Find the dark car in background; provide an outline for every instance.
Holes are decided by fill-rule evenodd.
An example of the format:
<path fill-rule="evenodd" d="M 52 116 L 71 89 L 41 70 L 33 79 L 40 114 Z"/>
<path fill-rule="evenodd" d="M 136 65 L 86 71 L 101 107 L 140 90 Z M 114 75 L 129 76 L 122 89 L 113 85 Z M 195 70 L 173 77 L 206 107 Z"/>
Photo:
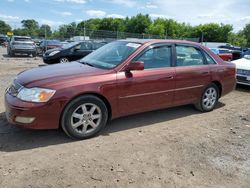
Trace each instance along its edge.
<path fill-rule="evenodd" d="M 44 53 L 43 58 L 44 63 L 48 64 L 63 63 L 79 60 L 105 44 L 107 43 L 103 42 L 85 41 L 84 41 L 80 42 L 72 42 L 64 45 L 60 48 L 57 48 L 49 50 Z"/>
<path fill-rule="evenodd" d="M 10 57 L 15 56 L 18 52 L 18 54 L 22 54 L 33 55 L 31 56 L 35 57 L 37 53 L 36 50 L 36 46 L 34 42 L 31 38 L 32 37 L 22 36 L 12 36 L 8 44 L 7 48 L 7 52 Z"/>
<path fill-rule="evenodd" d="M 4 36 L 5 35 L 0 35 L 0 46 L 2 46 L 6 47 L 8 42 L 8 37 Z"/>
<path fill-rule="evenodd" d="M 37 49 L 37 53 L 39 54 L 43 54 L 48 50 L 56 48 L 58 48 L 62 47 L 62 45 L 60 41 L 56 40 L 42 40 L 38 45 Z"/>

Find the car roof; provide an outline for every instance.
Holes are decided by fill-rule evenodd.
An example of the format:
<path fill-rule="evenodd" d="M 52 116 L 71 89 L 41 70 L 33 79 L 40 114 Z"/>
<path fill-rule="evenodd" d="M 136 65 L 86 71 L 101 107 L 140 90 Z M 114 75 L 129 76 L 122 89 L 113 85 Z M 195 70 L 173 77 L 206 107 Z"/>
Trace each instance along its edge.
<path fill-rule="evenodd" d="M 121 41 L 125 41 L 134 43 L 147 44 L 162 43 L 175 43 L 184 44 L 197 45 L 201 46 L 201 44 L 198 44 L 200 43 L 184 40 L 168 39 L 127 39 L 123 40 L 118 40 Z"/>
<path fill-rule="evenodd" d="M 31 37 L 25 36 L 14 36 L 12 37 L 19 38 L 24 38 L 31 39 Z"/>

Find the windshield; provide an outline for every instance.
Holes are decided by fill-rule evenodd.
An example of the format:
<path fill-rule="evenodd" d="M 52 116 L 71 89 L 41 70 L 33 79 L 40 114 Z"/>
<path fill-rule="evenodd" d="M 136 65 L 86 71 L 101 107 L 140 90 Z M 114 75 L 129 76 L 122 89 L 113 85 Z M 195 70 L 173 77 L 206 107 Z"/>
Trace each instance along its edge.
<path fill-rule="evenodd" d="M 65 48 L 70 48 L 79 43 L 80 42 L 69 42 L 71 43 L 67 43 L 63 44 L 62 48 L 67 49 Z"/>
<path fill-rule="evenodd" d="M 116 41 L 103 46 L 82 59 L 81 60 L 80 62 L 83 63 L 91 64 L 93 66 L 106 69 L 111 69 L 115 67 L 120 64 L 139 47 L 142 45 L 138 43 L 129 42 L 125 41 Z"/>

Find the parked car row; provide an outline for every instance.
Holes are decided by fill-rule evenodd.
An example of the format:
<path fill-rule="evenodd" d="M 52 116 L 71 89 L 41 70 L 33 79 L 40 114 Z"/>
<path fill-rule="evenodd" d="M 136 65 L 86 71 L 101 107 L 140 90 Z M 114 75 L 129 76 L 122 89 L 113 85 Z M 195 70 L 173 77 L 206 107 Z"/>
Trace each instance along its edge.
<path fill-rule="evenodd" d="M 33 40 L 31 37 L 23 36 L 13 36 L 8 42 L 7 48 L 7 52 L 10 57 L 14 56 L 17 54 L 22 54 L 31 55 L 34 57 L 37 55 L 42 55 L 45 63 L 50 64 L 59 63 L 63 63 L 77 60 L 83 57 L 102 46 L 107 43 L 103 42 L 93 41 L 70 42 L 61 42 L 57 40 L 44 40 L 40 41 L 36 39 L 37 40 Z M 0 40 L 1 42 L 1 37 Z"/>
<path fill-rule="evenodd" d="M 233 57 L 232 53 L 227 49 L 221 48 L 210 48 L 211 50 L 225 61 L 231 61 Z"/>
<path fill-rule="evenodd" d="M 245 56 L 243 55 L 249 55 L 250 53 L 250 49 L 246 47 L 236 47 L 229 44 L 219 45 L 217 46 L 216 44 L 210 43 L 210 49 L 216 54 L 224 60 L 226 61 L 230 61 L 239 59 L 243 57 Z M 204 45 L 208 45 L 207 43 Z M 213 44 L 213 48 L 212 46 Z"/>

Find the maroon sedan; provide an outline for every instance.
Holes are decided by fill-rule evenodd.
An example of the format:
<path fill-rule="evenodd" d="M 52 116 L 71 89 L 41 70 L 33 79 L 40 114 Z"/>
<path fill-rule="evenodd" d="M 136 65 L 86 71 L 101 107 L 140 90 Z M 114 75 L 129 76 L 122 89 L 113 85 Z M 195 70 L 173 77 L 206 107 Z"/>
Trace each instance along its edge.
<path fill-rule="evenodd" d="M 106 125 L 107 121 L 119 117 L 147 111 L 188 104 L 194 104 L 196 108 L 203 112 L 207 112 L 214 109 L 219 98 L 233 90 L 236 82 L 235 69 L 235 65 L 230 63 L 226 63 L 211 51 L 205 47 L 195 43 L 185 41 L 169 40 L 123 40 L 110 43 L 104 46 L 77 62 L 66 63 L 31 69 L 21 73 L 17 76 L 12 85 L 6 90 L 5 100 L 7 120 L 12 123 L 22 127 L 33 129 L 56 129 L 61 126 L 67 135 L 74 138 L 81 139 L 92 137 L 96 134 Z"/>

